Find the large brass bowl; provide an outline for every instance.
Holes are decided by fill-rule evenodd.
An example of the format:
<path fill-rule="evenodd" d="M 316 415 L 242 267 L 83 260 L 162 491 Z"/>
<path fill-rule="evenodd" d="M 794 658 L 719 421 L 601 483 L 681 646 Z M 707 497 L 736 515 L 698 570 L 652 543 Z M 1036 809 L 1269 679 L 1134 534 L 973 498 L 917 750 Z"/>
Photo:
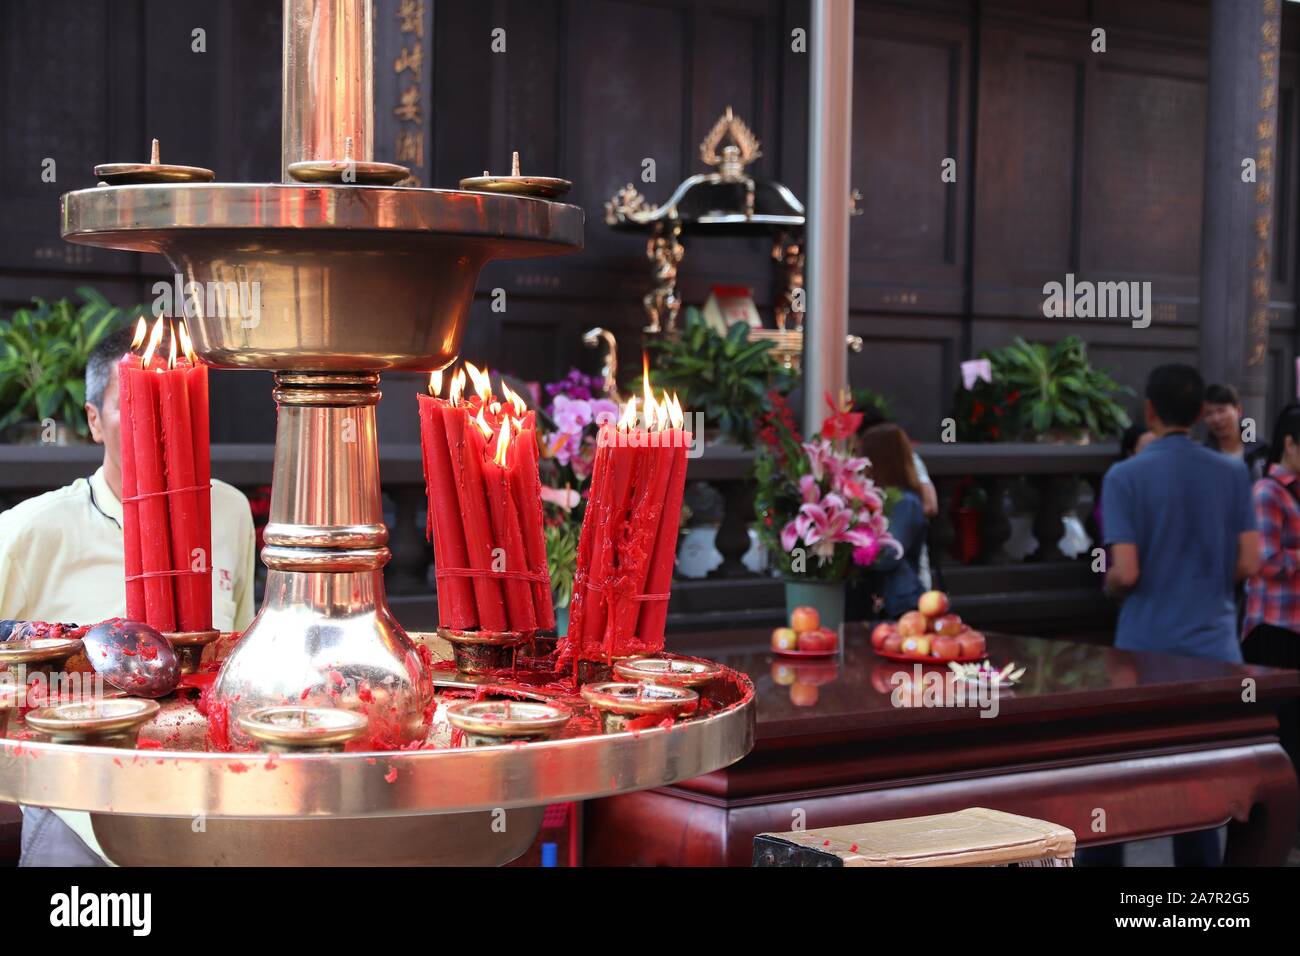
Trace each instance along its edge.
<path fill-rule="evenodd" d="M 458 352 L 479 271 L 490 260 L 557 255 L 582 249 L 584 213 L 579 207 L 525 197 L 445 190 L 337 185 L 195 183 L 96 187 L 67 194 L 61 200 L 61 235 L 71 242 L 115 249 L 162 254 L 201 295 L 190 299 L 189 326 L 197 352 L 212 366 L 231 368 L 368 371 L 438 368 L 450 363 Z"/>

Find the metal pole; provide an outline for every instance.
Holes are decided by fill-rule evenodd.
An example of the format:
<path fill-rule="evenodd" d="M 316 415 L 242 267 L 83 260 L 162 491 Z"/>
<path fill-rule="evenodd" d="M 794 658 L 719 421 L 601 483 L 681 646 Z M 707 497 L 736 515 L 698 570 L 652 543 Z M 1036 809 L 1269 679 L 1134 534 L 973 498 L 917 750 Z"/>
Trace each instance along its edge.
<path fill-rule="evenodd" d="M 361 162 L 373 161 L 373 37 L 371 0 L 284 0 L 283 50 L 282 181 L 293 182 L 287 171 L 290 165 L 302 161 L 342 161 L 346 158 Z"/>
<path fill-rule="evenodd" d="M 853 27 L 854 3 L 850 0 L 813 0 L 811 25 L 809 187 L 807 214 L 807 314 L 804 325 L 804 423 L 807 434 L 815 430 L 826 416 L 825 393 L 838 397 L 847 384 L 848 280 L 852 122 Z"/>

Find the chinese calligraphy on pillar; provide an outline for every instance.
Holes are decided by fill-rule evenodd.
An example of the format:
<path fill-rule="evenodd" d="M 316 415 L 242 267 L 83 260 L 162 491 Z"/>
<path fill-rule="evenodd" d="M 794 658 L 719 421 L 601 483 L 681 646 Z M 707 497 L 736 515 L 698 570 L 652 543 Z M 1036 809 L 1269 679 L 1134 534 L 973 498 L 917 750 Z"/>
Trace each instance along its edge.
<path fill-rule="evenodd" d="M 1261 6 L 1260 30 L 1258 115 L 1255 127 L 1257 168 L 1254 200 L 1256 207 L 1253 236 L 1256 246 L 1252 264 L 1249 298 L 1248 334 L 1251 339 L 1247 366 L 1257 366 L 1266 362 L 1269 342 L 1269 303 L 1271 287 L 1270 263 L 1271 259 L 1273 186 L 1275 167 L 1276 119 L 1279 60 L 1280 18 L 1280 0 L 1256 0 Z"/>
<path fill-rule="evenodd" d="M 428 109 L 431 86 L 431 41 L 432 25 L 430 5 L 424 0 L 378 0 L 375 9 L 375 33 L 376 157 L 408 167 L 413 175 L 400 185 L 418 187 L 426 184 L 429 123 Z"/>

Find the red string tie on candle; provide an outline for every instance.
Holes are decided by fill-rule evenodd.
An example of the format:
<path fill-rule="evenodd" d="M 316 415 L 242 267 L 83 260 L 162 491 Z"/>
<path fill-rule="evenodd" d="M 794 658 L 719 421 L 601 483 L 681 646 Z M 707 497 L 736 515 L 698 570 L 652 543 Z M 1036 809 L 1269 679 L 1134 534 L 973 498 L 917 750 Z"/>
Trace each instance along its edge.
<path fill-rule="evenodd" d="M 191 486 L 181 487 L 137 494 L 123 497 L 122 504 L 134 504 L 145 499 L 188 493 L 192 493 L 209 489 L 210 485 L 195 484 Z M 139 580 L 188 575 L 198 576 L 209 573 L 207 569 L 201 570 L 195 570 L 191 568 L 184 569 L 144 572 L 126 575 L 125 580 L 129 582 Z"/>
<path fill-rule="evenodd" d="M 532 582 L 548 582 L 548 574 L 542 571 L 512 570 L 495 571 L 491 569 L 469 568 L 439 568 L 435 567 L 435 577 L 439 578 L 448 577 L 470 577 L 499 578 Z"/>

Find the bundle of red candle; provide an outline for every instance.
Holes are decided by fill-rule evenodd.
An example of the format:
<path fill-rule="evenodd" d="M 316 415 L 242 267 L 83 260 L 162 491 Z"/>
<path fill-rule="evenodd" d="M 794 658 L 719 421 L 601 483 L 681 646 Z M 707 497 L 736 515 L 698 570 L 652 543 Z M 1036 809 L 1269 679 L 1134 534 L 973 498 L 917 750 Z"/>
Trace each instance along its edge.
<path fill-rule="evenodd" d="M 430 379 L 430 395 L 418 395 L 428 508 L 427 532 L 434 544 L 440 625 L 451 629 L 529 634 L 554 628 L 555 622 L 543 531 L 535 417 L 520 397 L 503 384 L 504 402 L 494 399 L 488 374 L 467 363 L 451 377 L 448 399 L 441 398 L 442 374 L 434 371 Z M 465 397 L 466 374 L 472 379 L 475 394 Z"/>
<path fill-rule="evenodd" d="M 579 660 L 608 662 L 624 657 L 662 652 L 684 490 L 688 441 L 681 407 L 675 395 L 655 401 L 647 372 L 643 407 L 644 427 L 639 427 L 635 397 L 626 405 L 618 423 L 601 426 L 580 540 L 565 654 Z"/>
<path fill-rule="evenodd" d="M 144 319 L 140 319 L 132 349 L 119 363 L 124 552 L 128 619 L 145 622 L 162 632 L 206 631 L 212 628 L 210 463 L 207 368 L 197 360 L 183 320 L 166 324 L 160 315 L 146 339 Z M 160 349 L 165 331 L 170 336 L 165 358 Z"/>

